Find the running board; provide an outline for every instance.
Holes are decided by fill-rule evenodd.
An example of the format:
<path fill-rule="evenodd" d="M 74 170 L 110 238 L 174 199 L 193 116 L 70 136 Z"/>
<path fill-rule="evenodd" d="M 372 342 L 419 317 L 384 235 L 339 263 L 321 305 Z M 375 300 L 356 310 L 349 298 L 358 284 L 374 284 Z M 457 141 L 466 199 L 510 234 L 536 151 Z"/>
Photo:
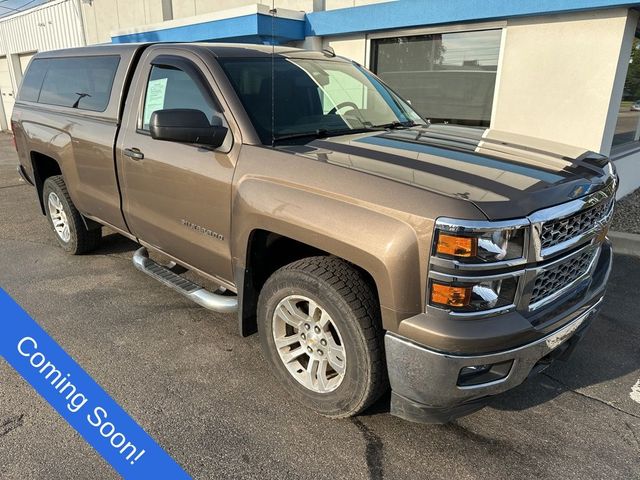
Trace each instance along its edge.
<path fill-rule="evenodd" d="M 149 255 L 145 247 L 141 247 L 134 253 L 132 261 L 136 268 L 207 309 L 223 313 L 237 312 L 238 302 L 236 296 L 230 296 L 213 293 L 205 289 L 201 286 L 189 280 L 184 278 L 149 258 Z"/>

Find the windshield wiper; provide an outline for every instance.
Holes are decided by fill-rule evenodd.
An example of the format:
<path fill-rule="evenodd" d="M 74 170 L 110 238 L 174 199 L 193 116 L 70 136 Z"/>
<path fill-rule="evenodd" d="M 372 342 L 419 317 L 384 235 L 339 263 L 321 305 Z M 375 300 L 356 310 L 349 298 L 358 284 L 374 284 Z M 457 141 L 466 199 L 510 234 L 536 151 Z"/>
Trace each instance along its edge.
<path fill-rule="evenodd" d="M 378 125 L 374 126 L 374 128 L 385 129 L 399 129 L 412 127 L 416 125 L 417 125 L 414 121 L 410 120 L 403 122 L 398 121 L 394 121 L 386 124 Z"/>
<path fill-rule="evenodd" d="M 287 134 L 273 137 L 274 143 L 283 140 L 302 138 L 308 137 L 313 138 L 325 138 L 331 136 L 336 136 L 354 134 L 378 131 L 383 131 L 387 129 L 387 127 L 370 126 L 372 127 L 364 127 L 352 129 L 348 129 L 334 130 L 332 131 L 324 129 L 319 129 L 312 132 L 306 132 Z"/>
<path fill-rule="evenodd" d="M 403 122 L 396 121 L 386 124 L 369 126 L 351 129 L 334 130 L 332 131 L 325 129 L 318 129 L 314 131 L 296 133 L 280 135 L 273 138 L 273 143 L 284 140 L 303 138 L 309 137 L 314 139 L 325 138 L 331 136 L 336 136 L 372 132 L 411 127 L 417 125 L 415 122 L 411 121 Z"/>
<path fill-rule="evenodd" d="M 278 141 L 292 139 L 303 138 L 307 137 L 318 138 L 324 138 L 328 136 L 328 131 L 325 129 L 318 129 L 311 132 L 304 132 L 288 134 L 280 135 L 272 137 L 274 143 Z"/>

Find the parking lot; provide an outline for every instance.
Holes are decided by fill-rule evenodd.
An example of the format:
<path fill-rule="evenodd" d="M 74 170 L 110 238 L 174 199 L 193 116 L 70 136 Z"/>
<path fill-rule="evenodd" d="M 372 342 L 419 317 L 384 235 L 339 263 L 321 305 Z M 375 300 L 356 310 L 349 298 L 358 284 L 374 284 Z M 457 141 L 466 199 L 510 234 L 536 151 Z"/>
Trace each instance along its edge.
<path fill-rule="evenodd" d="M 338 421 L 325 419 L 300 407 L 276 384 L 261 355 L 257 337 L 240 338 L 234 316 L 210 313 L 137 271 L 130 262 L 136 244 L 106 230 L 102 247 L 92 255 L 69 257 L 58 246 L 39 208 L 33 189 L 20 180 L 15 169 L 17 160 L 7 135 L 0 138 L 0 285 L 172 456 L 195 478 L 394 478 L 537 478 L 640 478 L 640 358 L 640 258 L 617 257 L 603 311 L 568 363 L 558 363 L 477 413 L 448 425 L 422 425 L 409 423 L 388 415 L 387 397 L 359 418 Z M 0 359 L 0 477 L 4 479 L 43 478 L 116 478 L 116 473 L 9 365 Z"/>

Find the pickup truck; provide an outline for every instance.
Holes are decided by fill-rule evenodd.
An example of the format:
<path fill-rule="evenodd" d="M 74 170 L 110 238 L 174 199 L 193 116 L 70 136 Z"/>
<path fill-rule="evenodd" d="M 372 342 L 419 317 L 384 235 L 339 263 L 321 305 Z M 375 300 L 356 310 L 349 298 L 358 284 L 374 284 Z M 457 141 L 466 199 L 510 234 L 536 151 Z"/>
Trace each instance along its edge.
<path fill-rule="evenodd" d="M 599 310 L 612 263 L 612 250 L 606 235 L 615 202 L 617 177 L 611 162 L 602 155 L 579 148 L 487 128 L 430 123 L 372 73 L 356 63 L 327 51 L 315 52 L 283 47 L 205 43 L 105 45 L 37 54 L 26 72 L 11 119 L 23 178 L 31 185 L 61 247 L 71 254 L 85 254 L 98 246 L 103 225 L 142 245 L 132 257 L 136 268 L 212 311 L 236 313 L 241 335 L 258 333 L 267 367 L 294 398 L 324 416 L 336 418 L 359 414 L 390 389 L 390 413 L 417 422 L 445 422 L 480 409 L 493 396 L 513 388 L 555 360 L 566 358 Z"/>

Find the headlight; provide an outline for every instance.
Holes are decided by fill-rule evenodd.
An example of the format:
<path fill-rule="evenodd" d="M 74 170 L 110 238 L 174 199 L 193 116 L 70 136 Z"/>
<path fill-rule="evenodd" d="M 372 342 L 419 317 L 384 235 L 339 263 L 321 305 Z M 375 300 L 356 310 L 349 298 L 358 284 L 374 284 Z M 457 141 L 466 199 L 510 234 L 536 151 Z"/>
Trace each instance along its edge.
<path fill-rule="evenodd" d="M 503 307 L 513 304 L 517 286 L 517 277 L 508 277 L 496 280 L 484 280 L 464 282 L 448 283 L 435 280 L 430 281 L 430 305 L 450 309 L 457 312 L 475 312 Z"/>
<path fill-rule="evenodd" d="M 506 228 L 476 228 L 470 226 L 471 222 L 463 222 L 459 225 L 448 219 L 437 221 L 434 242 L 434 255 L 441 258 L 455 260 L 465 263 L 487 263 L 523 258 L 524 252 L 526 225 L 511 226 Z"/>
<path fill-rule="evenodd" d="M 449 310 L 453 313 L 470 314 L 511 307 L 515 304 L 516 293 L 523 270 L 515 272 L 505 272 L 501 269 L 526 264 L 530 223 L 525 219 L 517 221 L 475 221 L 441 218 L 436 221 L 432 250 L 428 287 L 427 302 L 432 306 Z"/>

